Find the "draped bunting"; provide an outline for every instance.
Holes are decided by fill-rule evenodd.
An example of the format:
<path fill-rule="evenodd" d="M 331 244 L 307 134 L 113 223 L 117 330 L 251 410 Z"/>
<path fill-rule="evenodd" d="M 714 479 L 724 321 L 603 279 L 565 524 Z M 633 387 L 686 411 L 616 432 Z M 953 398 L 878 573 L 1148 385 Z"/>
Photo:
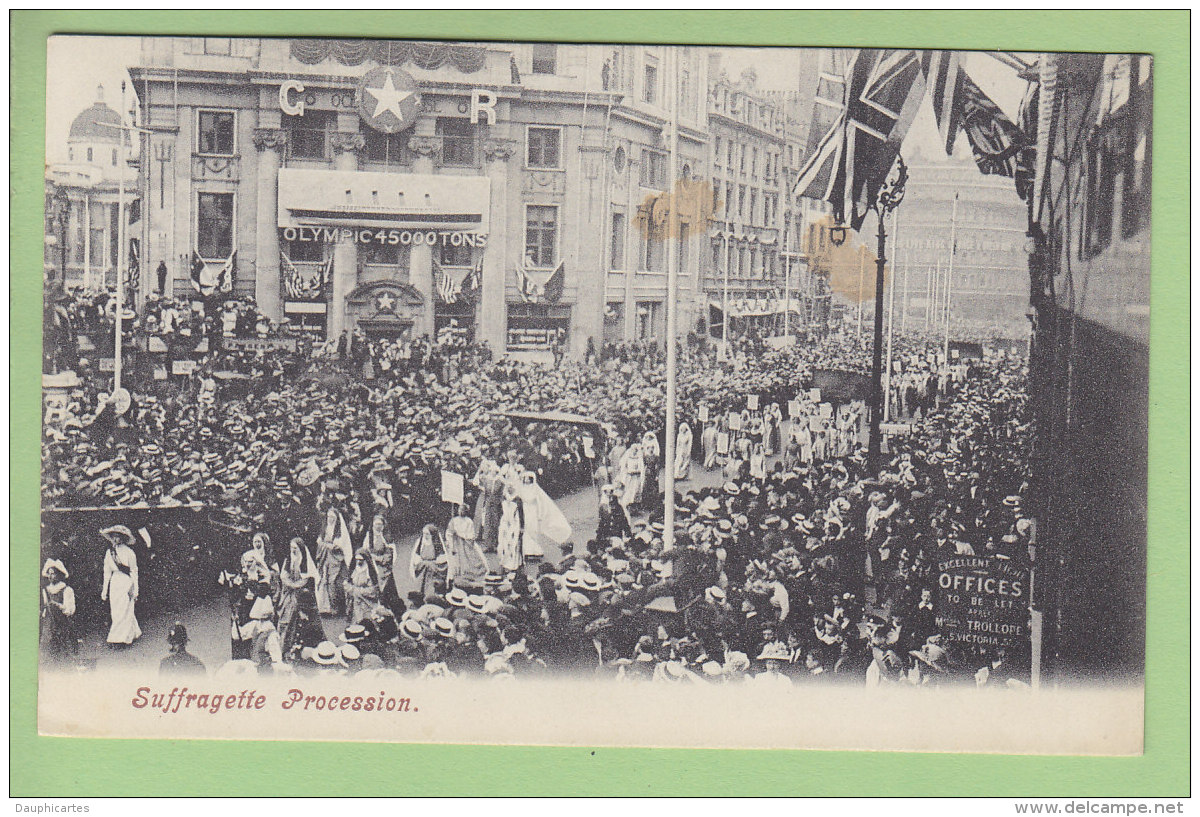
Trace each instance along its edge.
<path fill-rule="evenodd" d="M 290 43 L 291 56 L 302 63 L 314 65 L 331 58 L 344 65 L 356 66 L 372 60 L 382 65 L 397 66 L 409 61 L 423 70 L 435 70 L 448 64 L 464 73 L 473 73 L 482 69 L 485 63 L 486 51 L 482 47 L 442 43 L 430 43 L 384 40 L 366 40 L 292 39 Z"/>

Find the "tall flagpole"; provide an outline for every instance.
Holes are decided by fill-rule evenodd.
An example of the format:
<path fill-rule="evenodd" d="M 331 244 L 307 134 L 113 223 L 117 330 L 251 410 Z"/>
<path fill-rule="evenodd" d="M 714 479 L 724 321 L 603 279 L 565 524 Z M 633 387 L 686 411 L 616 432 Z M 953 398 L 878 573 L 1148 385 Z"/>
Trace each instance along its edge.
<path fill-rule="evenodd" d="M 886 367 L 884 371 L 887 387 L 884 391 L 884 402 L 883 417 L 884 421 L 890 421 L 890 400 L 892 389 L 892 367 L 893 339 L 895 328 L 895 316 L 894 312 L 896 265 L 893 261 L 890 277 L 888 283 L 889 293 L 888 312 L 887 316 L 888 324 L 888 334 L 886 348 Z M 898 255 L 898 235 L 897 231 L 898 209 L 892 212 L 892 225 L 894 256 Z"/>
<path fill-rule="evenodd" d="M 122 371 L 123 319 L 125 283 L 124 279 L 127 263 L 126 216 L 125 197 L 125 176 L 128 159 L 126 149 L 127 134 L 131 140 L 132 133 L 150 133 L 151 131 L 128 124 L 125 120 L 126 110 L 126 84 L 122 80 L 120 96 L 120 110 L 121 124 L 117 125 L 105 122 L 95 121 L 96 126 L 117 130 L 119 136 L 118 197 L 118 260 L 116 274 L 116 301 L 114 331 L 114 378 L 113 395 L 121 388 Z"/>
<path fill-rule="evenodd" d="M 865 258 L 866 250 L 864 246 L 860 248 L 860 270 L 858 284 L 858 303 L 857 326 L 857 332 L 860 345 L 862 338 L 863 295 L 863 285 L 865 270 Z"/>
<path fill-rule="evenodd" d="M 949 365 L 949 344 L 952 298 L 952 281 L 956 248 L 956 230 L 958 199 L 957 191 L 953 203 L 951 229 L 951 249 L 946 282 L 945 303 L 945 329 L 943 357 L 945 367 Z"/>
<path fill-rule="evenodd" d="M 670 146 L 668 176 L 671 185 L 667 201 L 669 207 L 666 228 L 668 281 L 667 286 L 666 415 L 666 428 L 663 465 L 664 471 L 664 522 L 663 547 L 668 550 L 674 546 L 675 500 L 676 395 L 677 339 L 678 227 L 677 215 L 678 181 L 679 52 L 679 48 L 670 48 L 671 70 Z"/>

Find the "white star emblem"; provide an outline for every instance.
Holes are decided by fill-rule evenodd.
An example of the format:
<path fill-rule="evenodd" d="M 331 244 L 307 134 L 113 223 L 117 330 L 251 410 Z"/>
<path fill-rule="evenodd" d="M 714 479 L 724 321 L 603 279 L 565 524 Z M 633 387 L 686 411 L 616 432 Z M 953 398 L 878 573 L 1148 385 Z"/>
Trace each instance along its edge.
<path fill-rule="evenodd" d="M 395 298 L 389 293 L 385 293 L 376 298 L 376 303 L 378 311 L 392 311 L 395 303 Z"/>
<path fill-rule="evenodd" d="M 376 99 L 376 106 L 371 118 L 378 119 L 382 112 L 392 112 L 400 122 L 404 121 L 400 106 L 402 102 L 415 94 L 413 90 L 399 91 L 394 87 L 392 74 L 388 72 L 383 85 L 377 88 L 365 88 L 366 92 Z"/>

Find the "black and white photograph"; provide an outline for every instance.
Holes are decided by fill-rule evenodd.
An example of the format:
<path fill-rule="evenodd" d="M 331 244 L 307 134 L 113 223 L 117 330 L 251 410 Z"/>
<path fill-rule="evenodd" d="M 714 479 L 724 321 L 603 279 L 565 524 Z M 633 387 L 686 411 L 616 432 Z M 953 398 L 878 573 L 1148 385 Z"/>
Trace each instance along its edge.
<path fill-rule="evenodd" d="M 56 35 L 47 42 L 41 556 L 39 714 L 45 735 L 879 749 L 1105 754 L 1140 754 L 1145 653 L 1152 59 L 1149 55 L 936 50 L 274 38 Z"/>

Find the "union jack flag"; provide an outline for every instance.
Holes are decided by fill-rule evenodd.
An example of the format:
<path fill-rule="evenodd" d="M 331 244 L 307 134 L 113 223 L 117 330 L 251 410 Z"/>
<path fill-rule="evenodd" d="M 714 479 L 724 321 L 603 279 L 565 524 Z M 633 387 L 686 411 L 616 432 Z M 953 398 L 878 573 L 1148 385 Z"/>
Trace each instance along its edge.
<path fill-rule="evenodd" d="M 892 166 L 924 95 L 925 81 L 918 52 L 910 50 L 863 49 L 854 53 L 847 64 L 844 91 L 844 108 L 801 171 L 794 189 L 800 195 L 829 201 L 833 205 L 835 218 L 858 231 L 869 208 Z"/>
<path fill-rule="evenodd" d="M 983 174 L 1013 177 L 1016 171 L 1017 155 L 1029 143 L 1024 132 L 1003 113 L 1000 109 L 963 70 L 958 55 L 953 52 L 935 51 L 922 54 L 922 69 L 928 83 L 935 116 L 947 155 L 952 155 L 955 141 L 960 131 L 965 131 L 978 167 Z"/>

